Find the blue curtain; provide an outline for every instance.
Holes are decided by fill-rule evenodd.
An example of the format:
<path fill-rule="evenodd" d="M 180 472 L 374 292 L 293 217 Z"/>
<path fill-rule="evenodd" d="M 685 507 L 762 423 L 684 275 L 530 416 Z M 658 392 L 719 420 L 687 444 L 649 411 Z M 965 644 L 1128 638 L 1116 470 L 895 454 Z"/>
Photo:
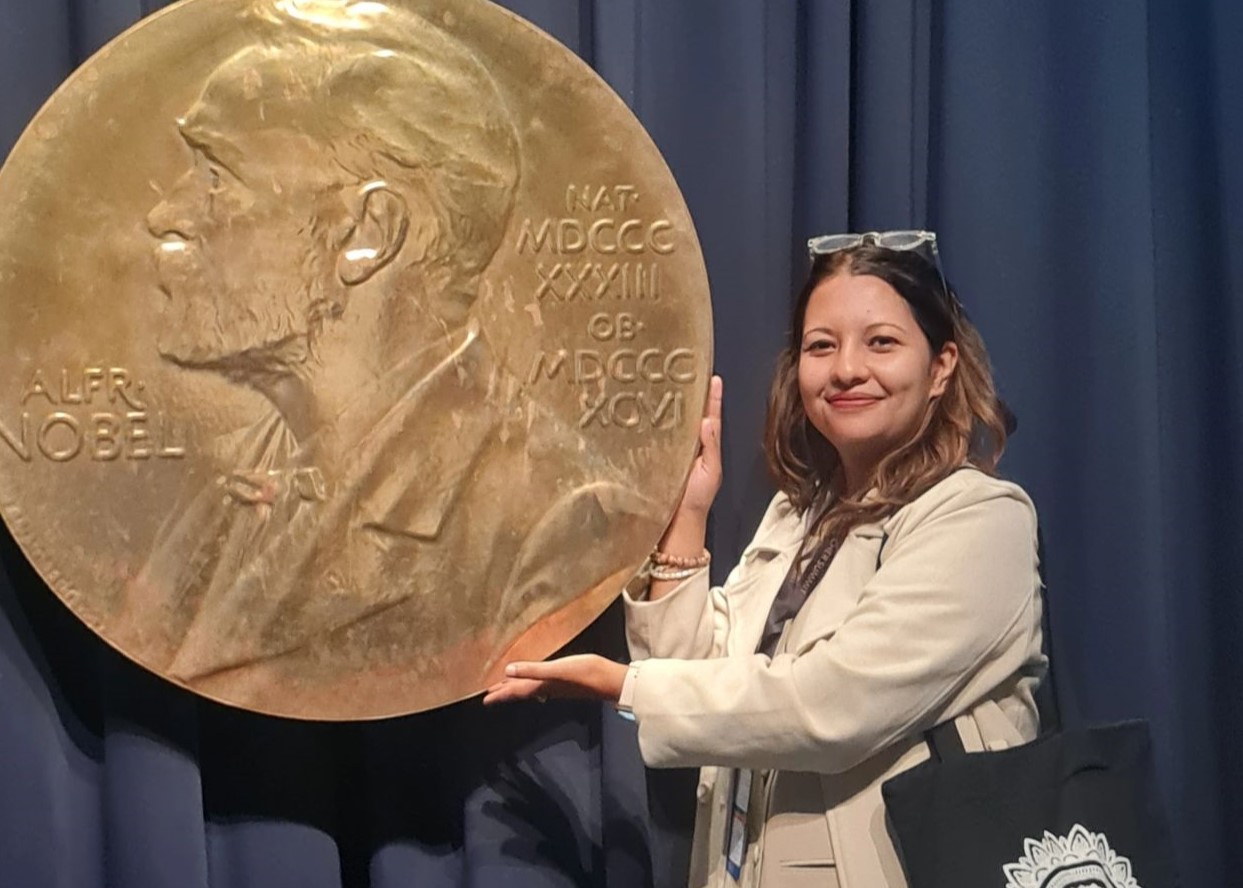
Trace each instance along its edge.
<path fill-rule="evenodd" d="M 789 295 L 806 267 L 798 244 L 815 232 L 926 226 L 941 232 L 946 269 L 988 341 L 1003 393 L 1021 420 L 1003 468 L 1034 493 L 1043 520 L 1061 697 L 1076 720 L 1151 719 L 1183 876 L 1189 885 L 1229 885 L 1243 868 L 1243 756 L 1236 750 L 1243 731 L 1243 579 L 1240 438 L 1243 416 L 1243 78 L 1243 7 L 1234 0 L 1047 0 L 1041 3 L 981 3 L 974 0 L 714 0 L 512 0 L 506 5 L 540 25 L 590 62 L 634 109 L 668 159 L 697 223 L 713 286 L 718 370 L 726 376 L 726 482 L 713 516 L 712 545 L 722 565 L 740 550 L 769 495 L 757 444 L 769 371 L 784 330 Z M 593 707 L 551 706 L 496 717 L 469 705 L 374 725 L 303 725 L 223 709 L 172 689 L 120 659 L 66 613 L 6 537 L 0 550 L 0 884 L 28 886 L 185 886 L 610 885 L 676 884 L 685 861 L 686 775 L 643 775 L 627 726 Z M 0 0 L 0 157 L 72 65 L 159 3 L 140 0 Z M 615 613 L 579 643 L 621 653 Z"/>

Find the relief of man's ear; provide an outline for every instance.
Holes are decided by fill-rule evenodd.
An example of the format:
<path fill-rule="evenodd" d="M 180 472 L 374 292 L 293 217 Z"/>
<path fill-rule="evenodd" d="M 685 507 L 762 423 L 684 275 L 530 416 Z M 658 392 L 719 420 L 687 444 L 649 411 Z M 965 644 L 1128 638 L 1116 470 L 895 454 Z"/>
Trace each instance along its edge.
<path fill-rule="evenodd" d="M 406 242 L 410 219 L 410 215 L 405 199 L 382 182 L 373 182 L 361 188 L 361 199 L 356 202 L 351 227 L 338 254 L 337 275 L 347 287 L 363 283 L 395 259 L 401 251 Z"/>

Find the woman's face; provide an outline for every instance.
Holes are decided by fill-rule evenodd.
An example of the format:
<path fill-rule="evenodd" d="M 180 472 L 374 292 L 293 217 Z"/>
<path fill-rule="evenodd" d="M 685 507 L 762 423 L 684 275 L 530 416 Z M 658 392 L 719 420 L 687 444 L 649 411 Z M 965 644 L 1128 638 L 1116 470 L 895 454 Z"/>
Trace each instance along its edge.
<path fill-rule="evenodd" d="M 812 424 L 836 450 L 846 472 L 847 485 L 858 485 L 883 457 L 907 441 L 918 430 L 931 400 L 943 393 L 957 361 L 957 346 L 951 341 L 935 356 L 906 301 L 888 284 L 878 277 L 841 272 L 819 283 L 811 294 L 805 315 L 798 369 L 798 378 L 803 407 Z"/>

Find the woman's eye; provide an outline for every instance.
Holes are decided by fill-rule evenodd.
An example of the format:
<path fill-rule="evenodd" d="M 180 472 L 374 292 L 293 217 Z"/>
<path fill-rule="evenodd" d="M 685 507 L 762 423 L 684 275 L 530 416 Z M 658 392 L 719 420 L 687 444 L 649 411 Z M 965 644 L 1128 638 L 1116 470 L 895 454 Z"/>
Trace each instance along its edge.
<path fill-rule="evenodd" d="M 897 344 L 897 340 L 890 336 L 877 335 L 870 338 L 868 341 L 869 346 L 876 348 L 888 348 Z"/>
<path fill-rule="evenodd" d="M 804 351 L 813 354 L 822 354 L 832 350 L 835 344 L 828 340 L 814 340 L 804 345 Z"/>

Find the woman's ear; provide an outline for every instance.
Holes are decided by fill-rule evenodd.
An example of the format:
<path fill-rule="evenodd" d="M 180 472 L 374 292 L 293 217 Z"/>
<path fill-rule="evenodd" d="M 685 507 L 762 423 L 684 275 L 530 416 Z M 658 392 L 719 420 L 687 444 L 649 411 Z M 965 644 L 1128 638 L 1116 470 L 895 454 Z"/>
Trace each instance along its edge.
<path fill-rule="evenodd" d="M 931 397 L 940 397 L 944 392 L 956 368 L 958 360 L 958 344 L 952 341 L 947 341 L 942 347 L 939 353 L 933 356 L 931 371 L 932 379 L 930 393 Z"/>
<path fill-rule="evenodd" d="M 405 198 L 382 183 L 372 183 L 364 188 L 358 208 L 354 213 L 353 224 L 338 254 L 337 273 L 342 283 L 350 287 L 364 282 L 396 258 L 405 242 L 409 225 L 409 213 Z"/>

